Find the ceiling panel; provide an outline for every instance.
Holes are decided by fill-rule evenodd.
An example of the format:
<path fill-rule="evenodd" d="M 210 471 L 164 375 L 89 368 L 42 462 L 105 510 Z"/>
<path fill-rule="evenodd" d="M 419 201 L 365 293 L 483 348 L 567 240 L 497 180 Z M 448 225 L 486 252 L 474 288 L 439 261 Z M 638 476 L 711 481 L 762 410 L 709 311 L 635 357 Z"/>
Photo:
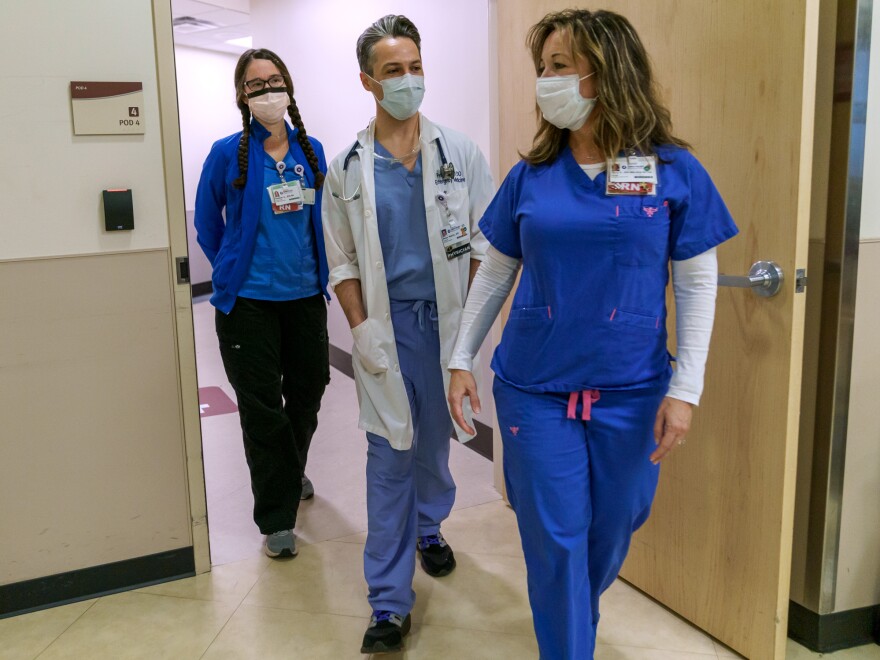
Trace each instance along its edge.
<path fill-rule="evenodd" d="M 198 18 L 202 20 L 206 20 L 221 26 L 236 26 L 250 23 L 250 15 L 246 13 L 229 10 L 215 10 L 200 15 Z"/>
<path fill-rule="evenodd" d="M 172 15 L 174 19 L 181 16 L 190 16 L 197 17 L 207 12 L 216 11 L 217 7 L 211 4 L 197 0 L 172 0 Z"/>
<path fill-rule="evenodd" d="M 198 16 L 207 12 L 222 10 L 230 10 L 247 14 L 250 13 L 249 0 L 172 0 L 172 14 L 174 17 L 181 16 Z"/>
<path fill-rule="evenodd" d="M 189 32 L 185 27 L 174 31 L 175 44 L 239 54 L 245 51 L 244 47 L 227 44 L 227 40 L 243 38 L 250 35 L 250 27 L 249 2 L 238 0 L 172 0 L 172 14 L 174 18 L 190 16 L 200 21 L 208 21 L 218 27 Z"/>

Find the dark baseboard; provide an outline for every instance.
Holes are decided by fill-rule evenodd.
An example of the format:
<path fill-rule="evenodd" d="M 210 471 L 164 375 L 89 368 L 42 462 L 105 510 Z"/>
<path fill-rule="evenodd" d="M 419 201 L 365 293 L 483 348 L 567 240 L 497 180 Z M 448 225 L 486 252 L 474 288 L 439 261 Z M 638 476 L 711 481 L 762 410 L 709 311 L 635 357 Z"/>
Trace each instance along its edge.
<path fill-rule="evenodd" d="M 194 555 L 192 545 L 179 549 L 102 565 L 0 586 L 0 619 L 42 609 L 195 575 Z"/>
<path fill-rule="evenodd" d="M 330 365 L 348 377 L 353 379 L 354 377 L 351 354 L 329 343 L 329 359 Z"/>
<path fill-rule="evenodd" d="M 794 601 L 790 601 L 788 629 L 789 637 L 814 652 L 826 653 L 873 643 L 880 644 L 880 605 L 823 615 L 818 614 Z"/>
<path fill-rule="evenodd" d="M 493 428 L 474 419 L 474 427 L 476 431 L 476 436 L 465 444 L 465 446 L 475 451 L 475 452 L 491 461 L 493 460 Z"/>
<path fill-rule="evenodd" d="M 191 285 L 191 294 L 193 298 L 201 296 L 213 294 L 212 282 L 208 281 L 208 282 L 195 283 Z"/>
<path fill-rule="evenodd" d="M 464 445 L 490 461 L 493 461 L 493 428 L 474 419 L 474 427 L 477 432 L 477 436 Z M 351 354 L 331 344 L 329 346 L 329 359 L 331 366 L 350 378 L 354 378 L 353 366 L 351 362 L 352 358 Z"/>

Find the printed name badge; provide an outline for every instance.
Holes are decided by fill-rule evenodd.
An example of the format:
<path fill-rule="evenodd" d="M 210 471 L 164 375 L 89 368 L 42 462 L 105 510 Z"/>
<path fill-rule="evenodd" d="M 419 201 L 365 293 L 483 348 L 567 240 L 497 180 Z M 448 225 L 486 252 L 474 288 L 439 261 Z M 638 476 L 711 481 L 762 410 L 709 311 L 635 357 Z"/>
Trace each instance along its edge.
<path fill-rule="evenodd" d="M 606 195 L 656 195 L 657 179 L 656 156 L 625 156 L 609 160 L 607 171 Z"/>
<path fill-rule="evenodd" d="M 465 254 L 469 253 L 471 249 L 468 224 L 452 222 L 441 229 L 441 236 L 447 259 L 451 260 Z"/>
<path fill-rule="evenodd" d="M 298 211 L 302 209 L 304 202 L 304 197 L 301 184 L 299 180 L 291 182 L 284 182 L 267 187 L 274 214 L 280 214 Z"/>

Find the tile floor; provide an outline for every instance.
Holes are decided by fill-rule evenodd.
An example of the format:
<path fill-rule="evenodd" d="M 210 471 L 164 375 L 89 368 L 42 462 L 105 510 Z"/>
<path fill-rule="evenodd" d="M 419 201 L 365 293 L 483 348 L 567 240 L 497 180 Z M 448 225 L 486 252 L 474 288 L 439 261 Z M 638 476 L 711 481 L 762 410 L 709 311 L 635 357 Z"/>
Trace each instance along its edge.
<path fill-rule="evenodd" d="M 301 553 L 294 560 L 272 561 L 261 555 L 261 538 L 250 517 L 251 498 L 235 413 L 202 418 L 213 571 L 204 575 L 50 609 L 0 621 L 0 660 L 71 658 L 80 659 L 169 658 L 243 659 L 300 658 L 306 660 L 360 658 L 359 644 L 370 615 L 361 568 L 366 516 L 364 490 L 365 444 L 355 425 L 357 404 L 353 381 L 335 370 L 324 401 L 308 471 L 318 495 L 302 505 L 298 529 Z M 414 624 L 405 653 L 386 657 L 465 660 L 537 658 L 525 584 L 525 571 L 514 515 L 492 487 L 492 466 L 486 459 L 455 443 L 450 462 L 459 487 L 457 504 L 443 531 L 456 550 L 458 568 L 451 576 L 434 581 L 418 569 L 414 583 L 418 598 L 413 614 Z M 740 657 L 619 580 L 604 597 L 596 660 L 712 660 Z M 220 386 L 232 396 L 216 350 L 211 307 L 204 300 L 195 305 L 200 386 Z M 835 660 L 880 660 L 880 647 L 872 645 L 828 655 Z M 820 657 L 789 640 L 787 660 L 804 660 Z"/>

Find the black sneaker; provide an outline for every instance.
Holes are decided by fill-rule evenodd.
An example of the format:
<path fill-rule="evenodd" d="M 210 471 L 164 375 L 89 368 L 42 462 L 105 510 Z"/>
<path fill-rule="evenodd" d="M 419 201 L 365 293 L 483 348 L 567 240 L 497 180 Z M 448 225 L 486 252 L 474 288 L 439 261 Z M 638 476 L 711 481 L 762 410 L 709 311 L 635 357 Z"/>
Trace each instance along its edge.
<path fill-rule="evenodd" d="M 411 629 L 411 617 L 408 613 L 405 618 L 395 613 L 388 611 L 375 611 L 371 617 L 370 623 L 363 639 L 361 653 L 368 654 L 378 654 L 396 652 L 403 649 L 403 638 Z"/>
<path fill-rule="evenodd" d="M 425 572 L 434 577 L 443 577 L 452 572 L 456 566 L 454 554 L 440 532 L 434 535 L 418 537 L 417 542 L 417 548 L 420 554 L 420 563 Z"/>

